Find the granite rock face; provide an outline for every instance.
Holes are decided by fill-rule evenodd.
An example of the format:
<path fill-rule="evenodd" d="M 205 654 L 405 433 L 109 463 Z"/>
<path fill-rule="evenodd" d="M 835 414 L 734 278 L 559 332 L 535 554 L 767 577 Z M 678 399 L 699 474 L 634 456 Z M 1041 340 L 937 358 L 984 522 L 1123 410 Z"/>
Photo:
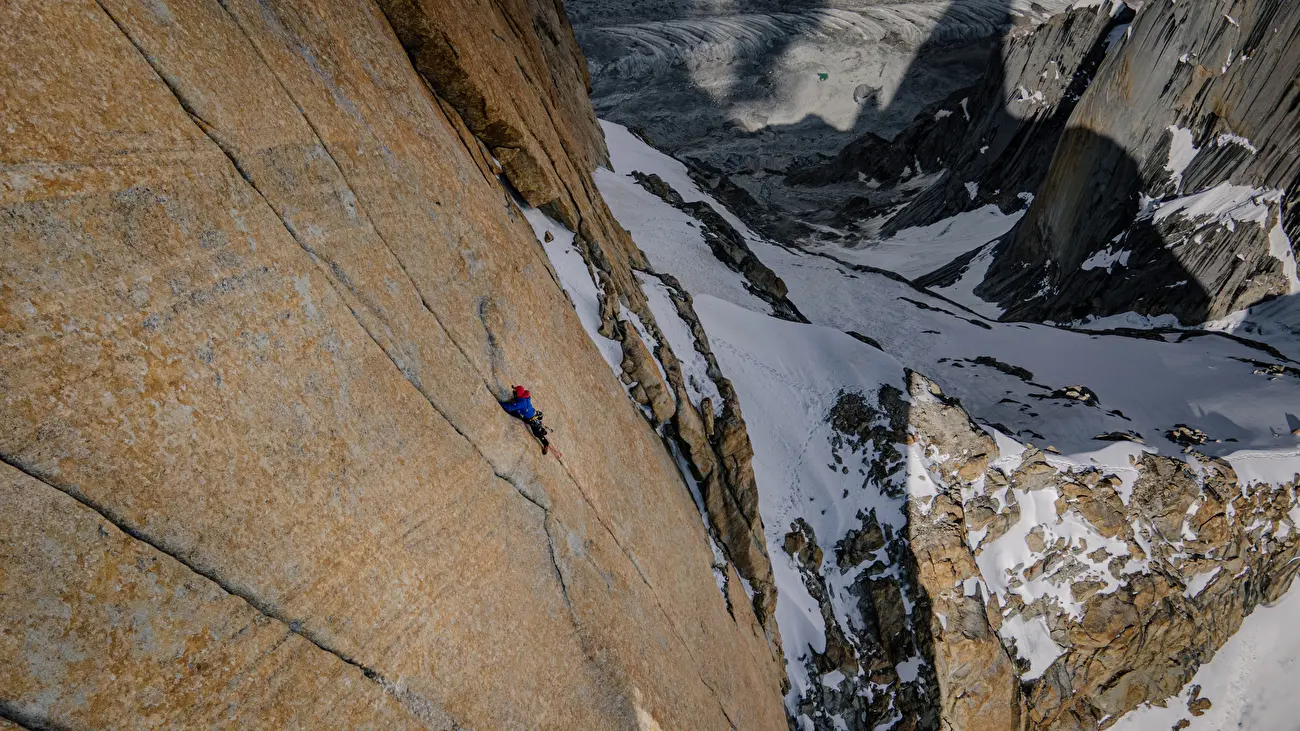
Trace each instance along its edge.
<path fill-rule="evenodd" d="M 453 728 L 450 716 L 406 708 L 359 667 L 330 652 L 146 542 L 130 536 L 89 507 L 7 465 L 0 465 L 0 507 L 7 517 L 0 525 L 0 557 L 7 569 L 0 615 L 6 629 L 0 648 L 6 659 L 6 708 L 18 721 L 38 728 L 55 717 L 65 726 L 104 728 L 116 725 L 213 727 L 221 725 L 290 728 Z M 66 666 L 69 657 L 77 658 L 76 694 L 61 685 L 69 679 L 48 670 Z M 38 699 L 28 705 L 14 702 L 25 697 Z M 21 728 L 0 722 L 0 728 Z M 72 615 L 59 610 L 74 607 Z"/>
<path fill-rule="evenodd" d="M 1007 318 L 1067 320 L 1132 311 L 1151 315 L 1172 314 L 1185 324 L 1199 323 L 1295 290 L 1295 257 L 1291 243 L 1298 232 L 1290 194 L 1298 176 L 1295 77 L 1300 61 L 1294 38 L 1300 15 L 1297 5 L 1273 0 L 1238 0 L 1229 4 L 1146 3 L 1075 109 L 1037 197 L 1015 232 L 1006 239 L 980 293 L 1007 306 Z"/>
<path fill-rule="evenodd" d="M 645 308 L 630 270 L 640 259 L 589 183 L 604 150 L 584 97 L 585 73 L 559 6 L 546 2 L 409 4 L 105 0 L 101 3 L 10 3 L 0 10 L 0 89 L 0 247 L 0 454 L 7 467 L 0 490 L 3 626 L 30 630 L 0 636 L 0 716 L 30 727 L 232 725 L 259 727 L 784 728 L 782 661 L 749 605 L 719 593 L 705 527 L 671 456 L 585 334 L 510 190 L 574 227 L 629 309 Z M 530 385 L 565 458 L 543 457 L 525 429 L 497 405 L 513 382 Z M 431 73 L 442 61 L 429 27 L 463 55 L 449 80 Z"/>
<path fill-rule="evenodd" d="M 608 153 L 588 97 L 590 81 L 585 61 L 559 0 L 448 3 L 435 0 L 381 0 L 381 5 L 419 74 L 446 107 L 455 124 L 463 124 L 492 166 L 498 166 L 508 186 L 530 205 L 538 207 L 575 232 L 581 254 L 602 283 L 602 334 L 620 341 L 624 356 L 622 370 L 634 383 L 633 398 L 651 409 L 655 426 L 669 422 L 677 409 L 693 410 L 689 401 L 670 398 L 672 384 L 664 383 L 657 370 L 676 360 L 667 344 L 653 359 L 638 335 L 619 319 L 619 307 L 626 307 L 650 330 L 658 330 L 634 271 L 647 272 L 651 268 L 628 234 L 616 221 L 597 190 L 591 174 L 597 164 L 609 166 Z M 768 598 L 754 603 L 769 639 L 778 635 L 771 613 L 775 601 L 761 529 L 752 537 L 723 542 L 741 575 Z M 750 255 L 748 264 L 767 273 L 757 287 L 780 287 L 773 303 L 789 305 L 782 282 Z M 726 501 L 729 507 L 713 516 L 717 523 L 757 522 L 757 515 L 738 514 L 735 501 Z M 707 475 L 709 459 L 705 464 L 691 464 L 690 469 Z M 753 451 L 740 457 L 747 470 Z M 747 492 L 730 481 L 730 493 Z M 749 446 L 742 422 L 739 440 Z M 732 397 L 731 405 L 739 420 L 739 406 Z M 779 655 L 779 642 L 770 642 L 773 651 Z M 756 486 L 747 488 L 756 501 Z"/>
<path fill-rule="evenodd" d="M 644 263 L 640 253 L 609 212 L 590 178 L 596 164 L 609 165 L 608 153 L 588 97 L 590 81 L 587 66 L 559 0 L 467 0 L 451 3 L 434 0 L 382 0 L 379 4 L 408 53 L 413 65 L 435 94 L 453 109 L 486 152 L 495 159 L 507 181 L 529 205 L 543 209 L 600 251 L 624 297 L 640 294 L 630 274 L 630 265 Z"/>
<path fill-rule="evenodd" d="M 1300 500 L 1295 482 L 1278 486 L 1242 485 L 1227 462 L 1197 454 L 1199 469 L 1175 458 L 1143 453 L 1133 461 L 1137 476 L 1130 481 L 1090 468 L 1064 467 L 1033 448 L 1009 455 L 967 418 L 962 408 L 919 375 L 911 375 L 911 434 L 924 451 L 935 494 L 909 501 L 911 547 L 931 615 L 932 656 L 938 679 L 943 720 L 952 728 L 1100 729 L 1143 703 L 1161 702 L 1181 689 L 1258 605 L 1277 600 L 1288 590 L 1299 568 L 1293 510 Z M 1044 659 L 1023 645 L 1027 627 L 1039 627 L 1054 652 Z M 1030 517 L 1045 507 L 1053 516 Z"/>

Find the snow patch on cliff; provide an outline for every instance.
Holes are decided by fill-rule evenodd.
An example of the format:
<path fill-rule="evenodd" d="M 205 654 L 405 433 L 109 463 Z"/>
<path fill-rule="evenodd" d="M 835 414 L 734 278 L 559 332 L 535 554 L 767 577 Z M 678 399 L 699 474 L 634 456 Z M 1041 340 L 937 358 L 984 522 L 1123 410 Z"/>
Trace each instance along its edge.
<path fill-rule="evenodd" d="M 710 399 L 715 415 L 720 415 L 722 407 L 722 400 L 716 384 L 708 374 L 708 365 L 704 357 L 696 348 L 695 337 L 690 328 L 678 312 L 669 289 L 662 281 L 652 275 L 637 272 L 637 277 L 645 294 L 655 320 L 680 364 L 683 377 L 691 402 L 698 407 L 705 398 Z"/>
<path fill-rule="evenodd" d="M 1280 216 L 1269 232 L 1269 238 L 1270 254 L 1280 262 L 1287 277 L 1290 295 L 1300 292 L 1300 277 L 1297 272 L 1297 262 L 1292 244 L 1283 227 Z"/>
<path fill-rule="evenodd" d="M 1211 219 L 1230 230 L 1235 230 L 1235 223 L 1253 222 L 1263 227 L 1270 221 L 1272 207 L 1280 204 L 1285 192 L 1277 189 L 1258 188 L 1224 182 L 1209 189 L 1156 204 L 1153 213 L 1153 219 L 1158 222 L 1176 214 L 1191 219 Z"/>
<path fill-rule="evenodd" d="M 1031 668 L 1020 676 L 1023 681 L 1038 679 L 1057 658 L 1065 651 L 1052 640 L 1046 619 L 1040 616 L 1025 620 L 1019 613 L 1005 619 L 999 631 L 1000 636 L 1006 641 L 1014 641 L 1019 655 L 1029 661 Z"/>
<path fill-rule="evenodd" d="M 622 371 L 622 349 L 621 344 L 600 334 L 599 329 L 602 323 L 599 304 L 600 288 L 594 279 L 585 261 L 574 244 L 574 233 L 536 208 L 524 208 L 523 213 L 547 255 L 564 291 L 568 294 L 585 330 L 615 374 L 619 375 Z M 553 238 L 549 243 L 545 240 L 548 234 Z"/>
<path fill-rule="evenodd" d="M 1199 152 L 1194 143 L 1194 136 L 1191 130 L 1172 125 L 1168 129 L 1171 134 L 1171 140 L 1167 163 L 1165 168 L 1169 173 L 1170 180 L 1174 185 L 1176 191 L 1181 189 L 1183 173 L 1195 158 Z"/>
<path fill-rule="evenodd" d="M 1120 250 L 1112 252 L 1109 245 L 1106 249 L 1096 252 L 1081 264 L 1081 269 L 1086 270 L 1105 268 L 1109 274 L 1115 265 L 1123 267 L 1127 266 L 1131 252 L 1127 250 Z"/>

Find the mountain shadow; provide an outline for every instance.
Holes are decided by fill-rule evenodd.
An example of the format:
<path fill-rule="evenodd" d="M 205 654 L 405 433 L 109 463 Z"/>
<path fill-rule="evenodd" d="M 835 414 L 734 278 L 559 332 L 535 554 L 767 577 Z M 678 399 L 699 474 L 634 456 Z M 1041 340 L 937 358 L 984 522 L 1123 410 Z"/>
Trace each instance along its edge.
<path fill-rule="evenodd" d="M 592 97 L 599 116 L 634 128 L 656 147 L 720 176 L 781 176 L 793 168 L 826 161 L 853 140 L 869 133 L 891 134 L 906 127 L 918 111 L 951 91 L 977 82 L 984 71 L 988 48 L 998 45 L 1012 24 L 1008 0 L 958 0 L 947 5 L 922 42 L 914 47 L 907 37 L 919 21 L 885 4 L 850 8 L 823 0 L 807 0 L 793 4 L 751 0 L 727 3 L 723 15 L 715 2 L 662 0 L 628 7 L 629 14 L 615 21 L 609 10 L 593 11 L 594 0 L 579 0 L 574 16 L 589 22 L 577 32 L 593 68 Z M 858 60 L 864 64 L 882 63 L 881 74 L 906 62 L 900 86 L 889 95 L 886 81 L 853 84 L 834 68 L 825 68 L 815 81 L 797 75 L 811 75 L 818 59 L 786 58 L 814 36 L 829 54 L 868 47 Z M 763 115 L 798 109 L 803 95 L 812 95 L 851 122 L 846 129 L 811 111 L 790 122 L 767 123 Z M 864 24 L 887 28 L 883 40 L 870 43 L 857 40 Z M 778 189 L 770 203 L 797 210 L 797 202 L 782 200 Z M 731 61 L 704 57 L 711 52 L 734 54 Z M 746 185 L 763 199 L 758 183 L 751 181 Z M 851 13 L 853 22 L 835 20 Z"/>
<path fill-rule="evenodd" d="M 1184 246 L 1195 242 L 1172 236 L 1141 210 L 1144 180 L 1138 162 L 1116 141 L 1083 128 L 1071 127 L 1062 135 L 1040 193 L 1041 199 L 1056 201 L 1056 205 L 1033 205 L 1019 224 L 999 241 L 992 265 L 975 293 L 1006 308 L 1003 320 L 1036 320 L 1066 322 L 1133 311 L 1139 314 L 1175 314 L 1184 324 L 1206 321 L 1212 301 L 1211 295 L 1179 258 Z M 1086 236 L 1063 234 L 1085 230 Z M 1151 282 L 1166 282 L 1164 286 L 1152 287 Z"/>

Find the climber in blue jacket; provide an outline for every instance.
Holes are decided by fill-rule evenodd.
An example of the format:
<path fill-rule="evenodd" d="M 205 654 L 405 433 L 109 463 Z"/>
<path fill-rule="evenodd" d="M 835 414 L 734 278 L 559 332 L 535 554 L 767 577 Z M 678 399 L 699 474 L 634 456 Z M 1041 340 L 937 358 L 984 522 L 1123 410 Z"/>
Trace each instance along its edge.
<path fill-rule="evenodd" d="M 547 454 L 550 446 L 546 437 L 548 430 L 542 423 L 542 412 L 536 410 L 532 404 L 530 392 L 522 386 L 517 385 L 513 387 L 513 396 L 509 401 L 501 402 L 503 409 L 508 413 L 524 421 L 541 444 L 543 454 Z"/>

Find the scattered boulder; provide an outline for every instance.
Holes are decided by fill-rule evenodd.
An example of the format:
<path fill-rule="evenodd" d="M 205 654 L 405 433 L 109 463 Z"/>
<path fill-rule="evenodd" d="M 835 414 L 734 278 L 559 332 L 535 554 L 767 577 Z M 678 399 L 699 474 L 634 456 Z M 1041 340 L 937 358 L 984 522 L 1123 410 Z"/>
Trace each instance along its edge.
<path fill-rule="evenodd" d="M 886 545 L 886 538 L 873 510 L 864 516 L 859 515 L 862 525 L 861 529 L 850 529 L 836 545 L 837 566 L 843 571 L 861 565 Z"/>
<path fill-rule="evenodd" d="M 1211 440 L 1206 433 L 1200 430 L 1185 424 L 1176 424 L 1173 428 L 1165 432 L 1165 436 L 1172 441 L 1180 445 L 1187 447 L 1202 445 Z"/>
<path fill-rule="evenodd" d="M 1091 406 L 1099 406 L 1100 402 L 1095 392 L 1085 386 L 1079 385 L 1068 386 L 1055 390 L 1050 396 L 1051 398 L 1066 399 L 1079 402 Z"/>
<path fill-rule="evenodd" d="M 1140 433 L 1130 430 L 1123 431 L 1113 431 L 1100 434 L 1093 437 L 1094 440 L 1115 442 L 1122 441 L 1126 441 L 1141 444 L 1146 443 Z"/>

